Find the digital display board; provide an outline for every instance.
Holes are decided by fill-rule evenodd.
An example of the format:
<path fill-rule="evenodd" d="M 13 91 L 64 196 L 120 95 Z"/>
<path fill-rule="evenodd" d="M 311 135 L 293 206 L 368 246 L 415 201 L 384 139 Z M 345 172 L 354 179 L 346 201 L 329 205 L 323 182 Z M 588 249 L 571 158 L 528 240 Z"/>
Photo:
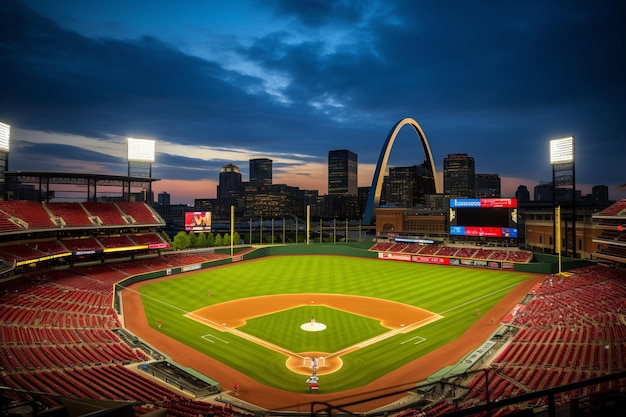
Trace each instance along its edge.
<path fill-rule="evenodd" d="M 155 161 L 155 141 L 150 139 L 146 139 L 128 138 L 128 161 L 153 162 Z"/>
<path fill-rule="evenodd" d="M 517 199 L 513 198 L 485 198 L 483 199 L 451 199 L 449 216 L 450 226 L 450 236 L 457 236 L 492 237 L 511 238 L 518 238 L 517 213 Z"/>
<path fill-rule="evenodd" d="M 210 232 L 211 230 L 211 212 L 202 211 L 200 212 L 185 212 L 185 231 Z"/>
<path fill-rule="evenodd" d="M 0 122 L 0 151 L 9 151 L 10 141 L 10 125 Z"/>

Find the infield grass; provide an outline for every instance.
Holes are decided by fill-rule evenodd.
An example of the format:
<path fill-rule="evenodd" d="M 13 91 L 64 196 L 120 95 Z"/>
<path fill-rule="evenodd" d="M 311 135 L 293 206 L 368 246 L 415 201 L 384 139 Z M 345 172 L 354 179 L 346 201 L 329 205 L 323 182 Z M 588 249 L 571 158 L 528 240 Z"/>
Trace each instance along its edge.
<path fill-rule="evenodd" d="M 501 271 L 400 262 L 351 257 L 314 256 L 279 256 L 238 263 L 146 285 L 140 289 L 149 324 L 156 328 L 158 320 L 163 322 L 160 331 L 248 375 L 264 384 L 285 390 L 301 392 L 306 389 L 303 376 L 287 370 L 285 355 L 226 332 L 221 332 L 183 316 L 188 313 L 206 306 L 242 298 L 276 294 L 303 293 L 324 293 L 357 295 L 380 298 L 413 305 L 443 316 L 443 318 L 405 334 L 399 334 L 342 356 L 343 365 L 340 370 L 320 378 L 325 392 L 339 391 L 364 385 L 413 360 L 456 339 L 477 320 L 476 310 L 486 312 L 515 286 L 531 275 Z M 377 321 L 335 309 L 318 306 L 304 306 L 251 319 L 240 330 L 294 352 L 313 351 L 334 352 L 387 331 Z M 298 327 L 313 315 L 329 326 L 326 331 L 303 333 Z M 478 346 L 468 346 L 468 353 Z M 424 340 L 416 344 L 412 340 Z"/>

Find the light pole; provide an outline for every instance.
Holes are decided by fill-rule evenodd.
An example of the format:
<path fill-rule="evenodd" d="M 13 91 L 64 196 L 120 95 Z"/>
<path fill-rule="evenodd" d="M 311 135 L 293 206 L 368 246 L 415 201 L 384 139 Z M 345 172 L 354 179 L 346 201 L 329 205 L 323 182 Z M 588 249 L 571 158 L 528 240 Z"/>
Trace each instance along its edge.
<path fill-rule="evenodd" d="M 556 234 L 556 222 L 556 202 L 557 198 L 556 194 L 560 187 L 564 185 L 571 186 L 571 200 L 572 223 L 573 227 L 572 234 L 572 257 L 576 258 L 576 208 L 575 155 L 575 141 L 573 136 L 569 136 L 550 140 L 550 163 L 552 166 L 552 188 L 553 222 L 553 252 L 556 253 L 557 249 Z M 567 253 L 568 241 L 566 224 L 565 252 Z"/>
<path fill-rule="evenodd" d="M 285 219 L 283 216 L 282 221 L 282 243 L 284 244 L 286 243 L 285 236 L 286 238 L 285 231 Z"/>
<path fill-rule="evenodd" d="M 306 244 L 309 245 L 310 241 L 310 224 L 311 226 L 310 217 L 310 205 L 307 205 L 306 216 Z"/>
<path fill-rule="evenodd" d="M 234 212 L 235 206 L 231 204 L 231 222 L 230 229 L 231 233 L 230 244 L 230 256 L 232 257 L 234 254 L 234 239 L 235 221 Z"/>
<path fill-rule="evenodd" d="M 333 244 L 336 244 L 336 217 L 334 218 L 333 227 Z"/>

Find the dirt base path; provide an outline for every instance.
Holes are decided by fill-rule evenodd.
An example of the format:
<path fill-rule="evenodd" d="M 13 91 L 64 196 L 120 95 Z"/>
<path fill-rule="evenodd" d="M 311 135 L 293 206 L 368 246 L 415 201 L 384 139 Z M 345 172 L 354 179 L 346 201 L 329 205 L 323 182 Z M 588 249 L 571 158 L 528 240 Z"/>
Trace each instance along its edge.
<path fill-rule="evenodd" d="M 493 316 L 498 324 L 510 311 L 532 288 L 536 284 L 544 279 L 546 275 L 535 275 L 519 284 L 514 288 L 499 302 L 458 339 L 401 367 L 370 383 L 361 387 L 336 393 L 326 393 L 311 394 L 305 391 L 298 393 L 268 387 L 210 357 L 198 352 L 150 327 L 144 313 L 138 288 L 146 283 L 133 284 L 131 291 L 123 290 L 122 295 L 125 327 L 137 336 L 158 349 L 180 365 L 189 367 L 219 382 L 223 391 L 229 391 L 235 381 L 240 385 L 238 399 L 269 410 L 284 410 L 306 412 L 311 411 L 311 402 L 328 403 L 336 405 L 365 401 L 375 397 L 383 397 L 346 408 L 354 412 L 366 412 L 391 403 L 405 396 L 404 392 L 414 388 L 415 384 L 446 366 L 455 364 L 463 357 L 478 347 L 494 332 L 495 328 L 491 321 Z M 165 277 L 158 280 L 172 279 Z"/>

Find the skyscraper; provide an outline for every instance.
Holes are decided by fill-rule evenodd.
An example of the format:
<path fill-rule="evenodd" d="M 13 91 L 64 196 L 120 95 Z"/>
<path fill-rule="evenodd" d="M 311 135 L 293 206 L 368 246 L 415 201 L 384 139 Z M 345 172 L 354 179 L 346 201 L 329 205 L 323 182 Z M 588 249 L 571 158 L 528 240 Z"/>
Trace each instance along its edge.
<path fill-rule="evenodd" d="M 328 195 L 351 195 L 356 196 L 358 193 L 358 174 L 357 169 L 358 163 L 356 154 L 348 150 L 331 150 L 328 155 Z"/>
<path fill-rule="evenodd" d="M 242 187 L 242 181 L 239 167 L 232 164 L 228 164 L 223 166 L 219 175 L 219 181 L 217 189 L 217 195 L 218 199 L 223 199 L 231 197 L 237 197 L 241 193 Z"/>
<path fill-rule="evenodd" d="M 261 187 L 265 186 L 272 185 L 272 160 L 265 158 L 258 158 L 249 160 L 249 165 L 250 177 L 249 181 L 251 187 Z"/>
<path fill-rule="evenodd" d="M 472 198 L 475 196 L 475 163 L 474 158 L 464 153 L 462 154 L 450 154 L 443 160 L 443 166 L 444 194 L 451 197 Z"/>
<path fill-rule="evenodd" d="M 515 194 L 515 198 L 518 200 L 518 204 L 520 202 L 529 202 L 530 200 L 530 193 L 528 189 L 525 185 L 519 185 Z"/>
<path fill-rule="evenodd" d="M 432 174 L 428 168 L 428 164 L 426 162 L 421 165 L 416 165 L 405 167 L 395 167 L 389 168 L 388 183 L 388 188 L 386 200 L 386 204 L 394 204 L 403 207 L 413 207 L 417 205 L 424 205 L 425 201 L 425 195 L 435 193 Z"/>
<path fill-rule="evenodd" d="M 501 180 L 498 174 L 483 174 L 477 173 L 475 180 L 475 198 L 497 198 L 501 197 Z"/>
<path fill-rule="evenodd" d="M 164 191 L 158 194 L 158 205 L 161 206 L 169 206 L 171 201 L 171 197 L 169 193 Z"/>
<path fill-rule="evenodd" d="M 608 186 L 604 185 L 596 185 L 592 187 L 592 199 L 593 203 L 603 205 L 608 204 L 609 200 L 609 191 Z"/>

